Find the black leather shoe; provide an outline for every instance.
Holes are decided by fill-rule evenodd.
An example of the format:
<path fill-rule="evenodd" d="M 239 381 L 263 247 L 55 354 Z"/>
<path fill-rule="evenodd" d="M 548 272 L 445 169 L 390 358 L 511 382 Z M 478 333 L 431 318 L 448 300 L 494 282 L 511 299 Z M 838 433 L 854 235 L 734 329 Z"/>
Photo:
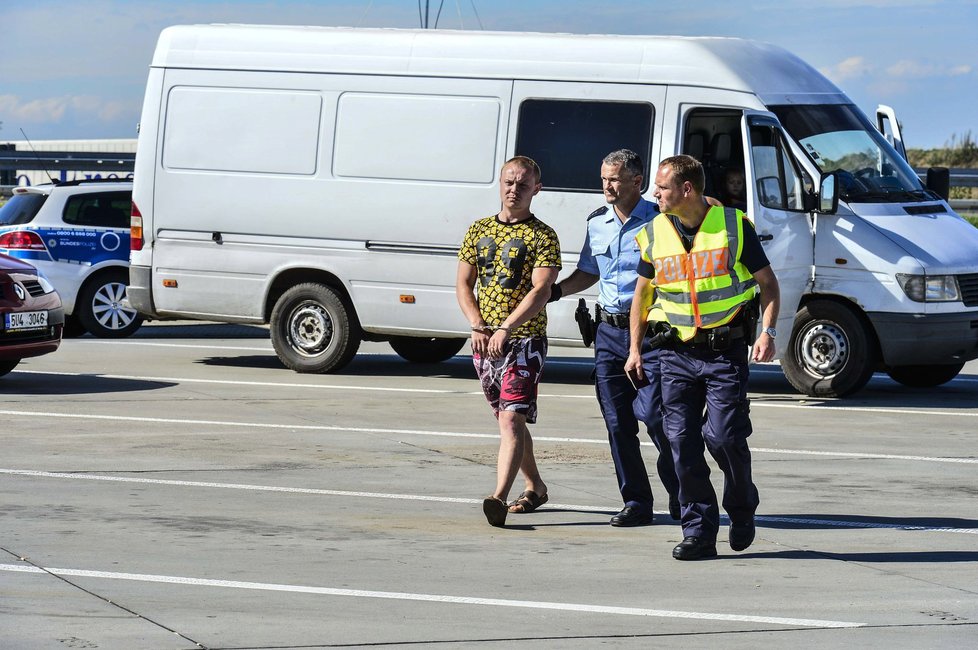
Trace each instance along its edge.
<path fill-rule="evenodd" d="M 611 518 L 610 522 L 611 526 L 628 527 L 646 525 L 652 523 L 654 515 L 650 512 L 644 512 L 635 506 L 625 506 L 618 514 Z"/>
<path fill-rule="evenodd" d="M 697 560 L 717 556 L 716 544 L 694 536 L 684 537 L 684 540 L 674 548 L 672 554 L 675 559 L 680 560 Z"/>
<path fill-rule="evenodd" d="M 748 522 L 738 523 L 731 523 L 728 534 L 729 544 L 732 550 L 737 551 L 741 551 L 746 549 L 753 543 L 755 536 L 755 524 L 752 517 Z"/>
<path fill-rule="evenodd" d="M 671 519 L 677 521 L 681 520 L 682 511 L 680 501 L 679 503 L 678 497 L 671 495 L 669 499 L 669 512 Z"/>

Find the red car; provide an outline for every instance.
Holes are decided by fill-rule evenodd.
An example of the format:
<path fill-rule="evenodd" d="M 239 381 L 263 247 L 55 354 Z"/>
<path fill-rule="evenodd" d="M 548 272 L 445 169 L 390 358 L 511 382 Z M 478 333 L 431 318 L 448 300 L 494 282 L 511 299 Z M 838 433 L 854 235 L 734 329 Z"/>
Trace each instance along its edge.
<path fill-rule="evenodd" d="M 24 358 L 46 354 L 57 350 L 61 342 L 64 320 L 64 313 L 60 297 L 50 282 L 31 265 L 0 253 L 0 376 L 7 374 Z"/>

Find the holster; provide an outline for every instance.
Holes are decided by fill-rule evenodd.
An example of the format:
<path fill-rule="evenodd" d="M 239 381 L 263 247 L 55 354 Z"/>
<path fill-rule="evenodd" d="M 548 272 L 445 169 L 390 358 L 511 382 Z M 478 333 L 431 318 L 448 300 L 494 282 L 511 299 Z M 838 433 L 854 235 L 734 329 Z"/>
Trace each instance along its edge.
<path fill-rule="evenodd" d="M 757 326 L 760 319 L 760 300 L 759 296 L 755 296 L 752 300 L 747 303 L 744 308 L 744 320 L 743 325 L 745 333 L 745 338 L 748 346 L 752 346 L 756 340 L 757 336 Z"/>
<path fill-rule="evenodd" d="M 649 324 L 649 330 L 647 335 L 649 347 L 653 350 L 670 347 L 677 338 L 677 330 L 664 321 L 656 321 Z"/>
<path fill-rule="evenodd" d="M 585 298 L 580 298 L 575 314 L 575 320 L 577 321 L 584 345 L 589 348 L 594 341 L 596 326 L 587 307 Z"/>

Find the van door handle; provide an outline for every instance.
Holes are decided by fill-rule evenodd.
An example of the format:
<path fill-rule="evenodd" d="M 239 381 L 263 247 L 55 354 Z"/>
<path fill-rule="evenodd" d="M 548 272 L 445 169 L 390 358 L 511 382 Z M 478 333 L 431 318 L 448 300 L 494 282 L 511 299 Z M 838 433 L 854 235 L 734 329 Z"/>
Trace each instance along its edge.
<path fill-rule="evenodd" d="M 224 242 L 223 241 L 222 234 L 219 232 L 212 232 L 212 241 L 219 244 Z"/>
<path fill-rule="evenodd" d="M 772 234 L 759 234 L 758 237 L 759 241 L 763 242 L 770 241 L 774 239 L 774 235 Z"/>

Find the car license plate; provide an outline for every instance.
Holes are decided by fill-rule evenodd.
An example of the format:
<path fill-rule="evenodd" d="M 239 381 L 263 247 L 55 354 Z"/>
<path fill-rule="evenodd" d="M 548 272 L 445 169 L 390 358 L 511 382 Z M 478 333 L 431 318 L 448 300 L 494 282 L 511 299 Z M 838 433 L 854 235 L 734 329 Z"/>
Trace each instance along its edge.
<path fill-rule="evenodd" d="M 30 312 L 21 312 L 9 313 L 5 315 L 5 329 L 10 330 L 18 330 L 40 328 L 47 327 L 48 321 L 48 311 L 32 311 Z"/>

